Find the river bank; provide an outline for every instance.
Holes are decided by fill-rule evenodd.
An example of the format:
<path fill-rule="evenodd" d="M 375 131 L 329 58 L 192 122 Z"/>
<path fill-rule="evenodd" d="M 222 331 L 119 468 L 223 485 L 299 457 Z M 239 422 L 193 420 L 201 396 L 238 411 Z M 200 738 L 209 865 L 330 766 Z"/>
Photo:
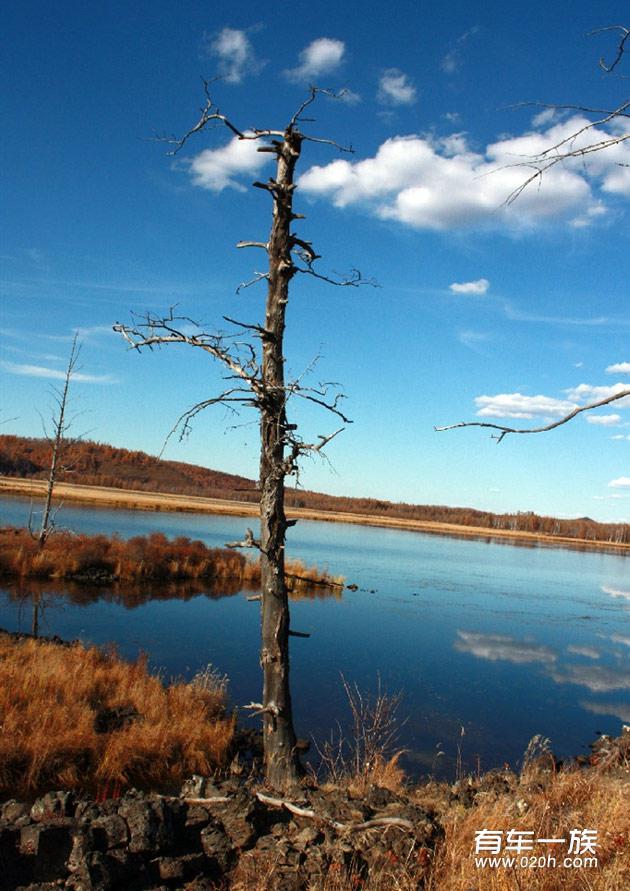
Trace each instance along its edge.
<path fill-rule="evenodd" d="M 260 775 L 260 736 L 254 731 L 236 733 L 222 760 L 181 782 L 181 777 L 144 777 L 144 792 L 133 788 L 134 774 L 129 765 L 152 762 L 143 747 L 154 735 L 146 722 L 147 703 L 139 697 L 135 716 L 108 711 L 109 726 L 100 730 L 114 744 L 136 726 L 135 747 L 127 749 L 127 759 L 92 792 L 85 791 L 86 777 L 77 772 L 72 783 L 56 783 L 50 773 L 36 795 L 5 785 L 4 794 L 14 796 L 0 805 L 0 850 L 3 890 L 51 891 L 55 888 L 91 891 L 178 889 L 182 891 L 413 891 L 465 891 L 472 888 L 512 891 L 517 886 L 533 891 L 584 891 L 619 891 L 630 884 L 630 814 L 626 805 L 630 794 L 630 729 L 616 739 L 601 737 L 591 745 L 591 755 L 561 765 L 540 737 L 530 743 L 519 774 L 505 767 L 480 774 L 459 775 L 453 782 L 407 784 L 394 754 L 383 752 L 377 760 L 305 777 L 300 789 L 284 795 L 265 788 Z M 29 658 L 38 652 L 54 651 L 76 668 L 89 652 L 75 644 L 3 634 L 4 649 Z M 62 707 L 50 694 L 46 707 L 30 711 L 31 730 L 47 727 L 52 712 Z M 74 695 L 70 678 L 87 674 L 67 667 L 55 677 Z M 196 723 L 211 726 L 218 716 L 197 717 Z M 48 729 L 49 742 L 60 743 L 60 731 Z M 487 855 L 491 850 L 506 857 L 493 864 Z M 164 753 L 152 760 L 169 762 Z M 52 749 L 46 756 L 55 763 Z"/>
<path fill-rule="evenodd" d="M 288 507 L 286 513 L 288 518 L 396 529 L 466 538 L 501 541 L 528 546 L 540 545 L 594 550 L 625 554 L 630 553 L 630 544 L 598 541 L 555 535 L 547 535 L 519 530 L 510 530 L 361 514 Z M 186 495 L 118 489 L 59 482 L 55 487 L 55 497 L 60 500 L 107 507 L 159 512 L 163 511 L 201 513 L 218 515 L 252 517 L 258 516 L 258 506 L 253 503 Z M 11 477 L 0 477 L 0 495 L 16 495 L 29 498 L 42 498 L 47 484 L 44 480 L 19 479 Z"/>

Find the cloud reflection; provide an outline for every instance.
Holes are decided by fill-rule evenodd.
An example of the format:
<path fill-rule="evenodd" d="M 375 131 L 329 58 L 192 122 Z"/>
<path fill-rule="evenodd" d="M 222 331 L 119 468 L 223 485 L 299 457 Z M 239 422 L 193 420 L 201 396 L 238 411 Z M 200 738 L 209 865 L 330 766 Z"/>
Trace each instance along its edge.
<path fill-rule="evenodd" d="M 630 673 L 598 665 L 569 665 L 562 671 L 551 671 L 551 677 L 558 683 L 585 686 L 593 692 L 606 692 L 621 689 L 630 689 Z"/>
<path fill-rule="evenodd" d="M 581 646 L 569 645 L 567 648 L 567 652 L 577 655 L 583 656 L 587 658 L 595 659 L 599 659 L 600 655 L 598 651 L 593 648 L 585 646 Z"/>
<path fill-rule="evenodd" d="M 454 648 L 460 652 L 469 653 L 477 657 L 491 661 L 506 661 L 518 664 L 537 662 L 548 664 L 554 662 L 557 658 L 557 653 L 550 648 L 525 641 L 520 641 L 508 636 L 478 633 L 458 630 L 459 640 L 455 641 Z"/>
<path fill-rule="evenodd" d="M 580 706 L 591 713 L 605 715 L 611 715 L 618 718 L 624 722 L 630 722 L 630 703 L 617 702 L 605 703 L 596 703 L 585 701 L 580 701 Z"/>
<path fill-rule="evenodd" d="M 620 598 L 630 600 L 630 590 L 625 590 L 613 588 L 609 586 L 602 586 L 602 591 L 606 593 L 615 598 Z"/>

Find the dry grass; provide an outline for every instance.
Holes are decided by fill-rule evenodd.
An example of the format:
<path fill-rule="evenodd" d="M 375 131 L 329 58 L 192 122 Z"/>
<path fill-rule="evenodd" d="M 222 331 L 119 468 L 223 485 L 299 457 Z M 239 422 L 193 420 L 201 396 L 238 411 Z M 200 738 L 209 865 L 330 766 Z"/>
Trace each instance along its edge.
<path fill-rule="evenodd" d="M 185 537 L 169 539 L 160 532 L 124 540 L 115 536 L 74 534 L 67 532 L 59 532 L 50 537 L 42 550 L 27 529 L 0 528 L 0 575 L 56 579 L 78 579 L 98 573 L 123 581 L 178 580 L 182 579 L 231 580 L 251 590 L 260 584 L 260 563 L 246 558 L 235 550 L 208 548 L 203 542 Z M 298 596 L 310 592 L 314 596 L 316 587 L 343 589 L 343 579 L 313 567 L 307 567 L 300 561 L 286 561 L 287 588 Z"/>
<path fill-rule="evenodd" d="M 129 664 L 113 654 L 76 645 L 69 647 L 28 639 L 19 641 L 0 635 L 0 714 L 3 718 L 0 739 L 0 795 L 26 796 L 47 788 L 80 788 L 92 791 L 111 783 L 156 788 L 173 786 L 192 773 L 208 773 L 223 762 L 233 736 L 234 718 L 224 716 L 225 690 L 221 679 L 164 685 L 160 679 L 148 673 L 145 659 Z M 140 716 L 116 731 L 98 733 L 95 728 L 95 716 L 105 708 L 132 707 Z"/>
<path fill-rule="evenodd" d="M 428 888 L 432 891 L 518 891 L 523 888 L 530 891 L 620 891 L 630 887 L 630 775 L 607 774 L 591 769 L 563 771 L 551 775 L 544 784 L 521 785 L 515 794 L 478 796 L 473 807 L 466 809 L 454 804 L 441 815 L 446 837 L 438 848 Z M 532 830 L 535 838 L 569 838 L 572 829 L 597 829 L 597 867 L 563 867 L 562 862 L 568 851 L 568 845 L 534 845 L 535 856 L 555 855 L 558 865 L 539 868 L 477 868 L 475 864 L 475 833 L 483 828 L 503 831 L 504 835 L 510 830 Z"/>

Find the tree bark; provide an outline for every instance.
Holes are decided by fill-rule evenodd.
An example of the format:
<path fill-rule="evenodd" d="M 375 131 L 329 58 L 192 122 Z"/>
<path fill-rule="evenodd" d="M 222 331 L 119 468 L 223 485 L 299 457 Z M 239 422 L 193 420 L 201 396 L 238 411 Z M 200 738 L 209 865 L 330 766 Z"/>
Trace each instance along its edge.
<path fill-rule="evenodd" d="M 283 141 L 276 143 L 277 164 L 275 180 L 266 185 L 273 198 L 273 220 L 267 249 L 269 262 L 265 325 L 262 337 L 262 381 L 260 487 L 262 624 L 261 667 L 263 671 L 263 724 L 266 780 L 274 788 L 285 789 L 297 783 L 300 771 L 293 720 L 289 678 L 289 607 L 284 571 L 285 557 L 286 519 L 284 509 L 284 495 L 286 427 L 284 365 L 284 331 L 290 281 L 295 271 L 291 256 L 291 231 L 295 165 L 300 155 L 302 136 L 290 128 L 285 132 Z"/>

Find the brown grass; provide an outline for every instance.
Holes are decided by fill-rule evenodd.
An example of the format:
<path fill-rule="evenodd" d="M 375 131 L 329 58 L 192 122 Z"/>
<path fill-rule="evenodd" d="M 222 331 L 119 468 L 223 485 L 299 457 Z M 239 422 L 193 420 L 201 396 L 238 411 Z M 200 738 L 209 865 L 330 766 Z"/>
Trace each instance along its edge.
<path fill-rule="evenodd" d="M 124 540 L 116 536 L 75 534 L 67 532 L 58 532 L 51 536 L 42 550 L 27 530 L 9 527 L 0 529 L 0 574 L 51 579 L 80 579 L 96 573 L 123 581 L 170 580 L 187 579 L 234 580 L 251 590 L 260 584 L 260 564 L 231 549 L 208 548 L 203 542 L 185 537 L 169 539 L 160 532 Z M 313 567 L 307 567 L 300 561 L 286 561 L 287 585 L 290 590 L 300 593 L 317 586 L 343 588 L 343 579 Z"/>
<path fill-rule="evenodd" d="M 452 806 L 442 817 L 445 834 L 444 841 L 438 848 L 429 886 L 432 891 L 468 891 L 473 888 L 485 891 L 559 891 L 620 891 L 630 887 L 630 776 L 608 775 L 591 768 L 586 770 L 572 770 L 555 774 L 543 785 L 521 786 L 516 794 L 478 796 L 473 808 L 464 809 L 459 805 Z M 499 830 L 533 830 L 536 838 L 569 838 L 572 829 L 597 829 L 597 868 L 566 868 L 561 865 L 569 845 L 534 845 L 533 855 L 554 854 L 560 866 L 534 869 L 475 867 L 475 832 L 484 828 Z"/>
<path fill-rule="evenodd" d="M 193 772 L 207 774 L 223 762 L 233 736 L 234 719 L 225 715 L 225 689 L 220 679 L 164 685 L 160 679 L 148 673 L 144 658 L 130 664 L 113 654 L 77 645 L 69 647 L 31 639 L 16 641 L 7 635 L 0 635 L 0 714 L 3 718 L 0 739 L 0 795 L 25 796 L 50 788 L 79 788 L 91 791 L 112 783 L 150 788 L 173 787 Z M 140 715 L 127 726 L 107 733 L 96 733 L 95 718 L 101 709 L 131 706 Z"/>

